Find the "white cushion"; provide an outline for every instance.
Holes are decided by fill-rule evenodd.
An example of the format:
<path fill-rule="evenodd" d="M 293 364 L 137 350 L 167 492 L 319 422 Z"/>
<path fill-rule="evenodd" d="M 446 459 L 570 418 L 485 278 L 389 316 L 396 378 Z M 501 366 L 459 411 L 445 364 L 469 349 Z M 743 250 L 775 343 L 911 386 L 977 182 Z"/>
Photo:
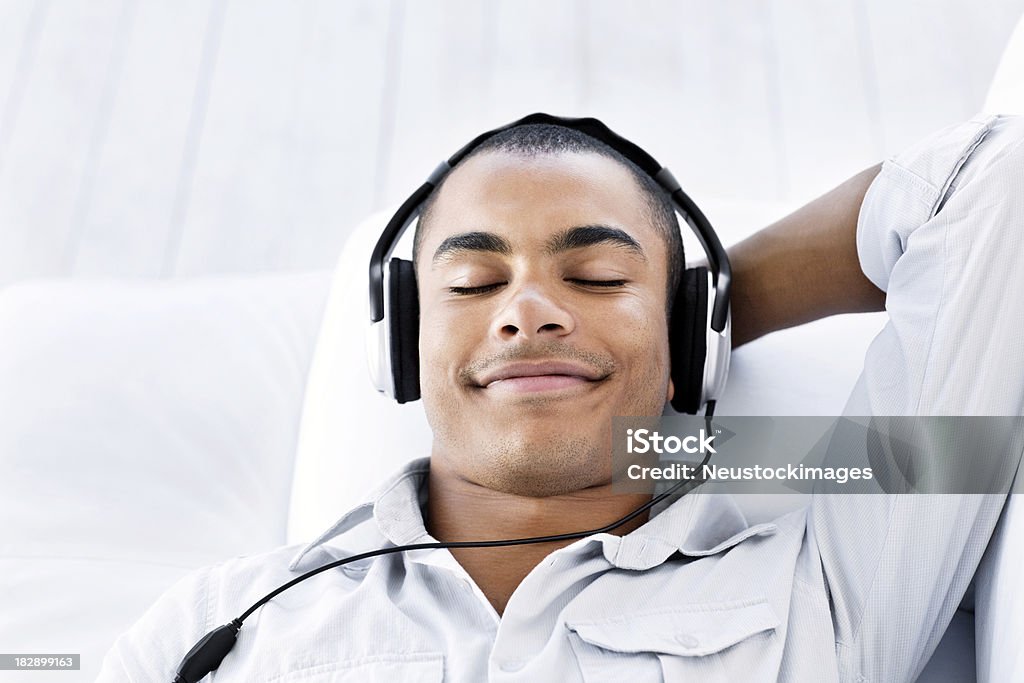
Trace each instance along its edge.
<path fill-rule="evenodd" d="M 330 275 L 323 274 L 202 280 L 178 283 L 28 283 L 0 291 L 0 526 L 0 642 L 5 652 L 82 653 L 82 670 L 74 680 L 92 680 L 109 645 L 172 583 L 187 570 L 232 556 L 283 544 L 301 397 Z M 53 672 L 53 680 L 70 681 L 66 672 Z M 41 672 L 32 679 L 49 680 Z"/>
<path fill-rule="evenodd" d="M 404 462 L 430 453 L 431 436 L 420 401 L 400 405 L 378 393 L 371 383 L 367 364 L 366 331 L 369 325 L 368 282 L 369 255 L 389 216 L 381 212 L 365 220 L 349 238 L 336 267 L 314 352 L 305 393 L 288 524 L 288 543 L 312 540 Z"/>

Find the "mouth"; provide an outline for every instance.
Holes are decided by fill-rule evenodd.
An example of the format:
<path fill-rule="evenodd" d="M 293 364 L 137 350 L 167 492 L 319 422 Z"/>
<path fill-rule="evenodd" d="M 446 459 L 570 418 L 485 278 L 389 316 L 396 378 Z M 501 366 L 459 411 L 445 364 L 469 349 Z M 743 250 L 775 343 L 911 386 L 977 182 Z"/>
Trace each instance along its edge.
<path fill-rule="evenodd" d="M 490 391 L 505 393 L 532 393 L 558 391 L 591 385 L 606 379 L 608 375 L 587 366 L 569 362 L 542 362 L 538 363 L 512 363 L 487 372 L 478 379 L 477 386 Z"/>

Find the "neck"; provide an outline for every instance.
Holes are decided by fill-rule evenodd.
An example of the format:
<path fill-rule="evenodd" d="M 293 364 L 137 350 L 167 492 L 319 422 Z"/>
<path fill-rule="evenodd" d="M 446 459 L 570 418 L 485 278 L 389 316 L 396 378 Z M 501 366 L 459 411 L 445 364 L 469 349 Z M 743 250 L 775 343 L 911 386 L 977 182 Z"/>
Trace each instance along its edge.
<path fill-rule="evenodd" d="M 561 495 L 539 498 L 517 495 L 486 488 L 468 481 L 448 469 L 443 459 L 434 457 L 431 463 L 427 511 L 428 529 L 432 536 L 443 542 L 508 539 L 554 535 L 598 528 L 620 519 L 650 500 L 650 494 L 612 495 L 610 483 Z M 513 592 L 532 569 L 550 553 L 575 541 L 568 540 L 516 546 L 452 549 L 453 556 L 474 580 L 497 612 L 502 614 Z M 646 512 L 611 532 L 619 536 L 633 531 L 649 519 Z"/>

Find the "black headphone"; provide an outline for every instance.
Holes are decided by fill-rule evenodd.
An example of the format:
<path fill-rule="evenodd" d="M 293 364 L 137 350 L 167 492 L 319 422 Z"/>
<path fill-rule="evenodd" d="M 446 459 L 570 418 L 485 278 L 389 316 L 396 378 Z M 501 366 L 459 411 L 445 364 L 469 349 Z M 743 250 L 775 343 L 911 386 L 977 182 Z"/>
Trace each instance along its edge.
<path fill-rule="evenodd" d="M 401 403 L 420 399 L 418 338 L 419 334 L 419 313 L 417 285 L 412 261 L 390 257 L 409 224 L 417 217 L 425 200 L 456 165 L 487 139 L 510 128 L 534 124 L 546 124 L 564 127 L 589 135 L 621 154 L 647 174 L 669 193 L 676 209 L 698 237 L 707 256 L 710 269 L 703 267 L 685 269 L 674 298 L 670 323 L 671 376 L 676 389 L 671 405 L 678 412 L 694 414 L 721 395 L 727 378 L 731 349 L 730 287 L 732 270 L 725 250 L 703 213 L 682 189 L 670 171 L 635 144 L 619 136 L 595 118 L 561 118 L 538 112 L 478 136 L 435 169 L 426 182 L 404 201 L 385 228 L 373 250 L 369 266 L 370 324 L 367 349 L 371 375 L 377 389 Z"/>

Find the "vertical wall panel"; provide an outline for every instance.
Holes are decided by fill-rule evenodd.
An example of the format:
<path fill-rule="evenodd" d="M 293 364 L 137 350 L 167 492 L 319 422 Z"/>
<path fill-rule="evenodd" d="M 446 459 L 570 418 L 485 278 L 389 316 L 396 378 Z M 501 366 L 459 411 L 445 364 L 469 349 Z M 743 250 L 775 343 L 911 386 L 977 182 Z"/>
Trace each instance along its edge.
<path fill-rule="evenodd" d="M 394 29 L 400 39 L 389 59 L 394 60 L 393 79 L 386 84 L 392 91 L 384 105 L 394 109 L 381 115 L 391 119 L 390 137 L 381 148 L 386 170 L 377 194 L 379 206 L 398 204 L 421 183 L 437 164 L 481 131 L 499 122 L 488 117 L 488 98 L 493 74 L 494 6 L 473 0 L 451 0 L 434 3 L 410 2 L 404 4 L 399 26 Z"/>
<path fill-rule="evenodd" d="M 783 189 L 777 143 L 777 116 L 772 98 L 773 64 L 765 58 L 773 37 L 765 23 L 762 3 L 752 0 L 725 3 L 633 3 L 627 7 L 607 1 L 591 5 L 589 41 L 592 65 L 590 101 L 595 110 L 632 125 L 632 135 L 674 171 L 692 195 L 741 196 L 745 199 L 775 199 Z"/>
<path fill-rule="evenodd" d="M 329 267 L 350 227 L 371 209 L 383 79 L 388 5 L 369 1 L 339 3 L 321 0 L 302 3 L 264 2 L 232 2 L 228 8 L 187 206 L 182 220 L 180 238 L 167 259 L 167 272 L 175 274 Z"/>
<path fill-rule="evenodd" d="M 493 74 L 485 100 L 489 119 L 504 122 L 537 111 L 568 116 L 585 115 L 589 73 L 589 59 L 585 37 L 589 4 L 580 0 L 560 2 L 502 0 L 494 5 L 496 32 L 494 39 Z"/>
<path fill-rule="evenodd" d="M 48 7 L 48 0 L 11 0 L 0 4 L 0 166 L 2 168 L 8 134 L 15 123 L 23 91 L 32 69 L 37 44 Z"/>
<path fill-rule="evenodd" d="M 966 119 L 980 109 L 998 57 L 1024 5 L 1019 0 L 964 3 L 957 0 L 941 0 L 937 2 L 891 2 L 884 0 L 860 0 L 863 4 L 877 71 L 880 105 L 886 153 L 893 154 L 937 128 Z"/>
<path fill-rule="evenodd" d="M 75 276 L 159 276 L 168 241 L 178 180 L 184 159 L 188 126 L 195 102 L 196 82 L 199 77 L 204 40 L 211 22 L 218 21 L 216 4 L 201 0 L 184 0 L 172 4 L 145 2 L 137 10 L 122 69 L 121 81 L 110 114 L 109 128 L 98 160 L 91 195 L 74 222 L 66 250 L 66 260 Z"/>
<path fill-rule="evenodd" d="M 936 128 L 973 114 L 981 103 L 1010 31 L 1024 8 L 1024 0 L 989 0 L 969 5 L 958 0 L 704 1 L 643 0 L 629 3 L 578 0 L 414 1 L 156 0 L 8 0 L 0 4 L 0 284 L 38 276 L 155 276 L 328 267 L 352 226 L 371 211 L 402 199 L 443 156 L 483 129 L 539 109 L 569 115 L 597 114 L 670 165 L 691 193 L 714 204 L 804 200 Z"/>
<path fill-rule="evenodd" d="M 116 60 L 118 41 L 124 39 L 124 19 L 131 6 L 120 0 L 100 0 L 80 3 L 53 3 L 48 12 L 36 45 L 31 74 L 21 96 L 17 114 L 7 131 L 0 172 L 0 285 L 26 277 L 65 275 L 63 259 L 65 246 L 85 176 L 96 153 L 97 136 L 103 129 L 104 104 L 117 84 L 110 80 L 121 65 Z"/>
<path fill-rule="evenodd" d="M 855 0 L 835 0 L 826 5 L 814 0 L 782 0 L 771 4 L 771 28 L 777 53 L 779 80 L 777 89 L 786 144 L 785 164 L 795 198 L 805 202 L 826 191 L 857 172 L 881 160 L 884 152 L 877 106 L 877 87 L 873 56 L 864 54 L 857 31 Z"/>

